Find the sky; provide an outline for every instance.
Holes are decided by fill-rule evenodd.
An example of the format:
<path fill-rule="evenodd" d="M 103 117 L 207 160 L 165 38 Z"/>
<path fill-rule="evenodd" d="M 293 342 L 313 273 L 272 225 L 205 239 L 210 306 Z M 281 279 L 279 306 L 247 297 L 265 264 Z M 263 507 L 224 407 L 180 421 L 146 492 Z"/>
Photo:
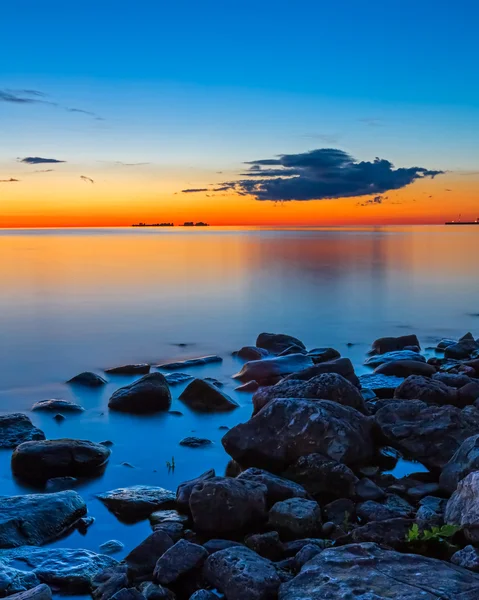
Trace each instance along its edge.
<path fill-rule="evenodd" d="M 26 0 L 2 4 L 0 58 L 0 227 L 126 226 L 136 222 L 206 221 L 214 225 L 309 225 L 431 223 L 479 218 L 479 81 L 477 77 L 479 5 L 473 0 L 405 0 L 269 1 L 181 0 L 91 1 Z"/>

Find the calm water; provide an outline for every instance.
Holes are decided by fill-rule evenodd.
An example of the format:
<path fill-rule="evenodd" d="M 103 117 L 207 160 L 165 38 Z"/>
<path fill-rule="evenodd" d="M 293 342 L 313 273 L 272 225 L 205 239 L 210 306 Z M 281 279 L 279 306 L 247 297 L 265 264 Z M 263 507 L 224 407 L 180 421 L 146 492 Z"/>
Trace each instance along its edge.
<path fill-rule="evenodd" d="M 152 484 L 174 489 L 178 483 L 214 466 L 220 474 L 228 461 L 221 447 L 219 427 L 247 419 L 251 411 L 251 395 L 235 393 L 230 377 L 242 365 L 229 354 L 243 345 L 252 344 L 260 331 L 286 332 L 301 338 L 307 346 L 333 346 L 352 359 L 361 373 L 365 353 L 374 337 L 416 332 L 426 347 L 442 337 L 460 336 L 470 329 L 479 336 L 479 227 L 428 227 L 335 228 L 290 230 L 176 229 L 0 231 L 0 411 L 28 411 L 34 401 L 55 396 L 77 400 L 88 410 L 80 416 L 71 415 L 59 425 L 47 414 L 31 413 L 31 418 L 50 438 L 67 437 L 114 441 L 112 457 L 103 477 L 83 483 L 78 488 L 97 520 L 83 539 L 77 532 L 55 545 L 94 548 L 113 537 L 126 543 L 125 552 L 150 532 L 148 521 L 132 526 L 121 525 L 95 498 L 93 494 L 125 485 Z M 176 399 L 184 386 L 173 388 L 174 405 L 185 417 L 166 415 L 136 417 L 108 412 L 107 403 L 112 391 L 134 379 L 130 377 L 111 377 L 109 384 L 99 391 L 72 389 L 62 382 L 83 370 L 97 370 L 130 362 L 160 362 L 203 355 L 216 352 L 224 357 L 223 365 L 193 370 L 196 376 L 213 376 L 223 381 L 225 391 L 237 399 L 242 408 L 226 415 L 194 415 Z M 0 456 L 1 494 L 25 493 L 28 489 L 12 480 L 9 463 L 11 451 L 1 451 Z M 193 450 L 178 446 L 179 440 L 193 432 L 214 442 L 210 448 Z M 175 456 L 176 470 L 167 472 L 166 462 Z"/>

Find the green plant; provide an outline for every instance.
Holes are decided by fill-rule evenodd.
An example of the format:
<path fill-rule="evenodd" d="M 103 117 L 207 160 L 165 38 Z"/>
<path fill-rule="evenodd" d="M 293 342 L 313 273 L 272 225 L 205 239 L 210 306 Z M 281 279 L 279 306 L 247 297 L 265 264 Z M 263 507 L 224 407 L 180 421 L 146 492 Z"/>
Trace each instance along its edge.
<path fill-rule="evenodd" d="M 407 542 L 424 542 L 433 541 L 444 542 L 449 538 L 453 537 L 461 528 L 459 526 L 446 524 L 440 527 L 436 526 L 433 527 L 429 530 L 424 530 L 421 532 L 417 524 L 413 524 L 406 536 Z"/>
<path fill-rule="evenodd" d="M 175 460 L 173 455 L 170 463 L 170 461 L 166 461 L 166 466 L 169 473 L 172 472 L 174 472 L 175 468 Z"/>

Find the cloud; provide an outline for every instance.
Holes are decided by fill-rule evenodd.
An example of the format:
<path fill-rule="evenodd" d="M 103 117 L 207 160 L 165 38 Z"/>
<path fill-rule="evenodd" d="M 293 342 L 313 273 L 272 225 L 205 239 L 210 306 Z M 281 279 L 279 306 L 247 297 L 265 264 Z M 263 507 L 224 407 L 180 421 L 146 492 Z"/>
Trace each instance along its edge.
<path fill-rule="evenodd" d="M 208 188 L 193 188 L 189 189 L 184 189 L 180 191 L 183 193 L 191 193 L 204 192 L 209 191 Z"/>
<path fill-rule="evenodd" d="M 357 203 L 358 206 L 363 206 L 378 205 L 383 203 L 383 201 L 387 199 L 387 197 L 383 197 L 378 195 L 372 198 L 361 203 L 362 202 Z"/>
<path fill-rule="evenodd" d="M 381 126 L 383 125 L 383 121 L 381 119 L 377 118 L 360 118 L 359 121 L 371 127 L 376 127 Z"/>
<path fill-rule="evenodd" d="M 27 157 L 20 159 L 19 157 L 18 161 L 23 163 L 32 165 L 37 164 L 48 164 L 65 163 L 66 161 L 56 159 L 52 158 L 34 157 Z"/>
<path fill-rule="evenodd" d="M 87 115 L 92 117 L 96 120 L 104 120 L 103 118 L 98 116 L 96 113 L 89 111 L 81 109 L 75 108 L 66 107 L 65 109 L 69 112 L 75 113 L 79 113 Z"/>
<path fill-rule="evenodd" d="M 261 201 L 300 201 L 317 200 L 364 196 L 378 196 L 390 190 L 400 189 L 418 180 L 428 177 L 432 178 L 444 172 L 437 170 L 429 170 L 423 167 L 394 168 L 393 164 L 388 160 L 377 158 L 373 161 L 358 161 L 341 149 L 325 148 L 297 154 L 285 154 L 273 159 L 262 159 L 246 162 L 250 166 L 247 172 L 239 177 L 247 176 L 247 179 L 219 183 L 217 188 L 222 187 L 242 195 L 252 196 Z"/>
<path fill-rule="evenodd" d="M 131 167 L 136 166 L 142 166 L 151 164 L 152 163 L 146 162 L 129 163 L 125 163 L 121 161 L 115 161 L 115 164 L 123 166 Z"/>
<path fill-rule="evenodd" d="M 96 183 L 95 182 L 92 178 L 82 175 L 81 174 L 80 179 L 81 179 L 86 182 L 88 182 L 92 184 Z"/>
<path fill-rule="evenodd" d="M 93 112 L 77 108 L 66 107 L 56 102 L 45 100 L 47 96 L 45 93 L 35 90 L 27 90 L 29 89 L 17 90 L 4 89 L 0 91 L 0 102 L 5 102 L 17 104 L 41 104 L 53 106 L 74 113 L 81 113 L 90 116 L 96 120 L 105 120 Z"/>
<path fill-rule="evenodd" d="M 33 171 L 35 173 L 45 173 L 52 172 L 55 170 L 53 169 L 45 169 L 41 170 L 37 170 Z"/>
<path fill-rule="evenodd" d="M 20 181 L 20 180 L 13 178 L 9 178 L 11 179 L 4 180 L 0 180 L 0 183 L 9 183 L 16 182 Z"/>

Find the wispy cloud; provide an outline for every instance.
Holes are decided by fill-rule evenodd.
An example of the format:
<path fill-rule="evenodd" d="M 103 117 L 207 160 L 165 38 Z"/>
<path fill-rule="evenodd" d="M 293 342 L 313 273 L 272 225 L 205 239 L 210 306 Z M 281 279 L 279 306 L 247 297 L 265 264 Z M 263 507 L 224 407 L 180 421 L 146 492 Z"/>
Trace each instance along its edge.
<path fill-rule="evenodd" d="M 32 172 L 34 173 L 45 173 L 54 172 L 54 169 L 43 169 L 41 170 L 36 170 Z"/>
<path fill-rule="evenodd" d="M 64 163 L 67 161 L 51 158 L 37 157 L 33 157 L 29 156 L 31 157 L 19 158 L 18 160 L 19 162 L 31 165 L 40 164 L 49 164 Z"/>
<path fill-rule="evenodd" d="M 95 182 L 92 178 L 82 175 L 81 174 L 80 179 L 81 179 L 86 182 L 88 182 L 92 184 L 96 183 Z"/>
<path fill-rule="evenodd" d="M 358 202 L 357 205 L 360 206 L 364 206 L 379 205 L 383 203 L 388 197 L 384 197 L 379 195 L 367 200 L 363 202 Z"/>
<path fill-rule="evenodd" d="M 381 126 L 384 124 L 383 120 L 378 118 L 362 118 L 358 120 L 368 126 L 372 127 L 376 127 Z"/>
<path fill-rule="evenodd" d="M 44 93 L 37 90 L 29 90 L 27 89 L 19 90 L 4 89 L 0 91 L 0 102 L 4 102 L 22 105 L 29 104 L 40 104 L 53 106 L 72 113 L 79 113 L 84 114 L 93 118 L 96 120 L 105 120 L 93 112 L 81 109 L 64 106 L 51 100 L 47 100 L 48 96 Z"/>
<path fill-rule="evenodd" d="M 115 161 L 115 164 L 128 167 L 141 166 L 148 165 L 152 163 L 146 162 L 127 163 L 120 161 Z"/>
<path fill-rule="evenodd" d="M 188 189 L 184 189 L 180 191 L 183 193 L 193 193 L 204 192 L 209 191 L 208 188 L 192 188 Z"/>
<path fill-rule="evenodd" d="M 0 183 L 8 183 L 19 182 L 20 180 L 13 178 L 9 178 L 11 179 L 1 180 L 0 179 Z"/>

